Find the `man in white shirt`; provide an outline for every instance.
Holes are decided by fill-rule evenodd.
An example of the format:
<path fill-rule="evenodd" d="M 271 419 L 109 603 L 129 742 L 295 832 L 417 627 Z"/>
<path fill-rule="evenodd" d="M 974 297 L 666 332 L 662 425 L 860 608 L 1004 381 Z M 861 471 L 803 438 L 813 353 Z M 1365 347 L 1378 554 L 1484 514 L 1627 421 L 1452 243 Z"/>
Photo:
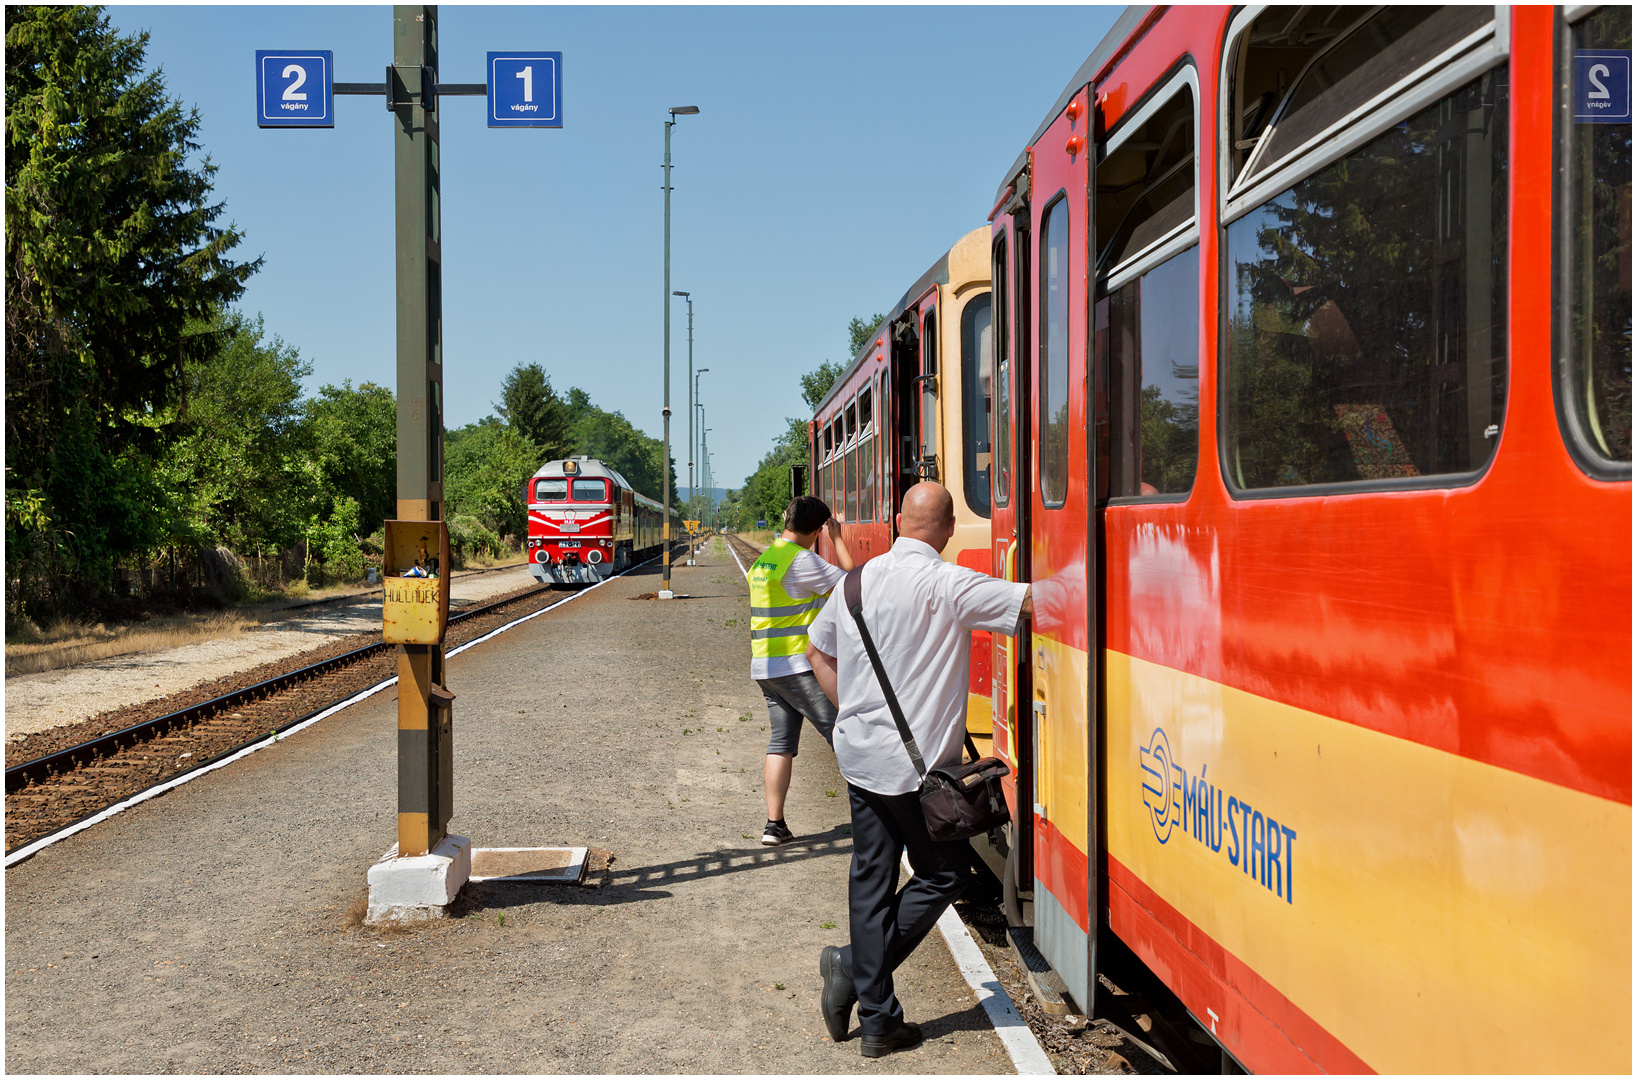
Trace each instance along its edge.
<path fill-rule="evenodd" d="M 784 531 L 754 562 L 747 573 L 751 607 L 752 672 L 769 710 L 770 739 L 764 762 L 764 784 L 768 816 L 760 842 L 771 847 L 795 840 L 784 819 L 784 805 L 799 744 L 803 716 L 808 717 L 828 744 L 836 715 L 834 703 L 824 695 L 806 658 L 807 628 L 817 616 L 827 594 L 854 564 L 848 546 L 829 507 L 817 497 L 802 495 L 791 501 L 784 514 Z M 821 559 L 813 550 L 821 531 L 827 530 L 840 567 Z"/>
<path fill-rule="evenodd" d="M 839 706 L 832 739 L 840 771 L 848 782 L 853 826 L 853 855 L 849 885 L 850 945 L 822 949 L 819 966 L 825 981 L 821 1007 L 829 1033 L 836 1042 L 847 1038 L 852 1002 L 858 1001 L 863 1056 L 878 1057 L 920 1045 L 920 1027 L 906 1022 L 893 990 L 892 975 L 960 893 L 966 880 L 965 842 L 940 843 L 931 840 L 919 802 L 920 780 L 896 726 L 841 589 L 836 591 L 809 629 L 808 659 L 822 688 Z M 899 537 L 890 551 L 866 563 L 861 572 L 862 614 L 927 767 L 958 763 L 964 739 L 971 635 L 976 629 L 1012 635 L 1031 611 L 1029 585 L 999 580 L 941 560 L 940 553 L 954 534 L 953 498 L 943 485 L 925 481 L 908 490 L 897 518 Z M 902 891 L 895 892 L 900 858 L 907 851 L 914 875 Z"/>

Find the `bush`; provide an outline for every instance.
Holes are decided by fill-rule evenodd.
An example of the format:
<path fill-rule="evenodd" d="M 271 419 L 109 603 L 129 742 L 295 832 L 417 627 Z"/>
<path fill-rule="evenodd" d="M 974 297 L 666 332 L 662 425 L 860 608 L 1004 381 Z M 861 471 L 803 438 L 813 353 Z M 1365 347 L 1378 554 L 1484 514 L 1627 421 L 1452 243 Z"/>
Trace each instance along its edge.
<path fill-rule="evenodd" d="M 498 558 L 505 554 L 505 547 L 500 537 L 473 515 L 459 515 L 448 522 L 452 560 L 456 567 L 462 567 L 470 560 L 482 557 Z"/>
<path fill-rule="evenodd" d="M 364 576 L 364 556 L 357 533 L 359 521 L 359 503 L 348 495 L 337 499 L 329 522 L 320 522 L 315 515 L 306 532 L 311 550 L 306 579 L 316 587 L 328 582 L 359 580 Z"/>

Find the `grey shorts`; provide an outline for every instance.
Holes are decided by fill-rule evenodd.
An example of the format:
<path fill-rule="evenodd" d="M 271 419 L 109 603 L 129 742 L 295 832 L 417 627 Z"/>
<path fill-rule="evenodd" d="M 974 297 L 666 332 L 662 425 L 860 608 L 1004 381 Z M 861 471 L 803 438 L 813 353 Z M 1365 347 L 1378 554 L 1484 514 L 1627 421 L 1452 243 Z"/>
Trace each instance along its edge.
<path fill-rule="evenodd" d="M 767 753 L 796 755 L 798 751 L 802 718 L 807 717 L 825 740 L 830 744 L 838 710 L 825 695 L 814 674 L 809 671 L 757 681 L 768 707 L 770 723 L 770 739 Z"/>

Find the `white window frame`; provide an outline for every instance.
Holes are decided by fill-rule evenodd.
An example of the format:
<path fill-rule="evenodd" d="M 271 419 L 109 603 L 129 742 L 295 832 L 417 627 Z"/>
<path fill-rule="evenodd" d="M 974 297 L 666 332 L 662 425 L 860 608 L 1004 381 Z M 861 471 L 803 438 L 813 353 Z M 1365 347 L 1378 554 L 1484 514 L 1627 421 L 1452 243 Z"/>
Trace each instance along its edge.
<path fill-rule="evenodd" d="M 1348 115 L 1300 145 L 1270 172 L 1252 179 L 1249 174 L 1274 127 L 1265 128 L 1234 184 L 1229 186 L 1230 151 L 1231 75 L 1237 68 L 1241 37 L 1270 5 L 1248 5 L 1232 19 L 1221 57 L 1218 99 L 1218 181 L 1220 220 L 1223 226 L 1260 207 L 1307 176 L 1344 157 L 1412 115 L 1499 64 L 1509 56 L 1510 6 L 1495 4 L 1493 21 L 1463 38 L 1397 82 L 1385 88 Z M 1360 21 L 1374 15 L 1381 7 L 1365 9 Z"/>
<path fill-rule="evenodd" d="M 1193 212 L 1190 218 L 1144 248 L 1111 268 L 1101 282 L 1101 288 L 1112 293 L 1149 270 L 1199 242 L 1198 229 L 1200 218 L 1200 164 L 1202 153 L 1201 103 L 1198 72 L 1190 62 L 1169 79 L 1136 111 L 1121 118 L 1114 132 L 1099 149 L 1096 165 L 1100 164 L 1141 128 L 1144 123 L 1164 107 L 1185 87 L 1190 88 L 1193 111 Z M 1092 172 L 1093 200 L 1095 200 L 1095 166 Z"/>

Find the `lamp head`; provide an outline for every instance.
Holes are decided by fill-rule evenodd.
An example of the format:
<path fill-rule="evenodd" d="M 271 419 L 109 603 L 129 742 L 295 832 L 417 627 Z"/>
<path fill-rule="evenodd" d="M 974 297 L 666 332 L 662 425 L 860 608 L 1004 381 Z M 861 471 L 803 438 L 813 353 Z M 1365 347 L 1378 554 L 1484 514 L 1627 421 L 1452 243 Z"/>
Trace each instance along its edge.
<path fill-rule="evenodd" d="M 690 293 L 687 291 L 673 291 L 672 295 L 686 298 L 690 296 Z"/>
<path fill-rule="evenodd" d="M 689 115 L 698 114 L 700 110 L 697 106 L 677 106 L 669 109 L 670 114 L 674 116 L 679 115 Z"/>

